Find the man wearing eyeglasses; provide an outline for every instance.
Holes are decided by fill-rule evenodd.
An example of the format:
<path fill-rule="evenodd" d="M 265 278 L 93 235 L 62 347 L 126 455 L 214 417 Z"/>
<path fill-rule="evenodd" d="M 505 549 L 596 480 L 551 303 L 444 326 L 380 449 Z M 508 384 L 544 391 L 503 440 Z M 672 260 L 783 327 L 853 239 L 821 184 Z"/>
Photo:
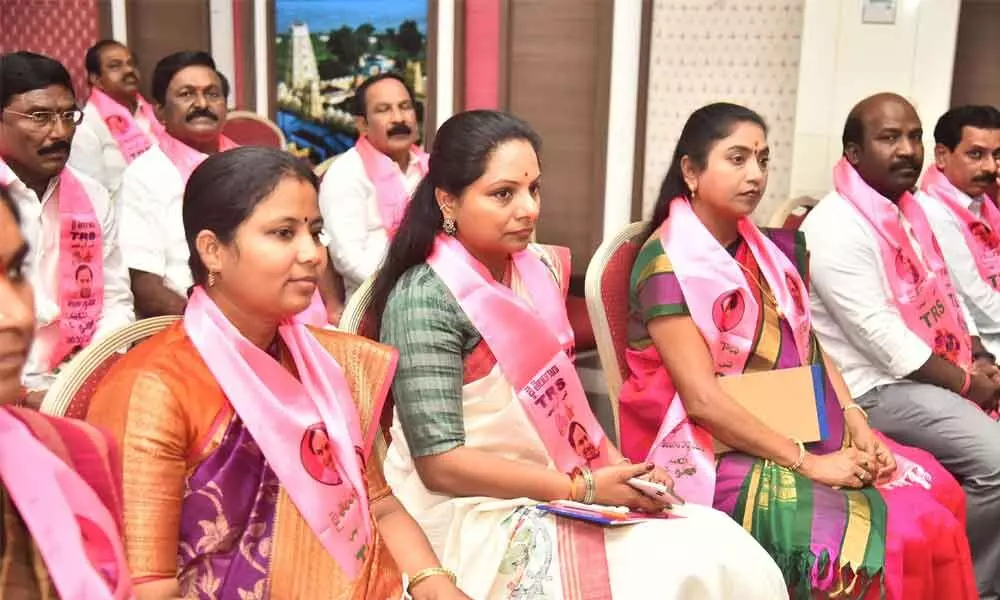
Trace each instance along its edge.
<path fill-rule="evenodd" d="M 66 166 L 75 130 L 82 118 L 68 72 L 60 63 L 47 57 L 24 51 L 0 55 L 0 185 L 5 186 L 19 207 L 22 232 L 30 248 L 27 260 L 27 275 L 33 287 L 37 325 L 34 344 L 25 369 L 24 381 L 30 392 L 28 401 L 37 404 L 61 365 L 79 350 L 105 334 L 135 319 L 128 277 L 117 242 L 118 229 L 108 192 L 97 181 Z M 75 274 L 85 265 L 91 274 L 85 293 Z"/>
<path fill-rule="evenodd" d="M 121 185 L 114 198 L 121 211 L 122 228 L 120 241 L 130 274 L 137 315 L 147 317 L 182 313 L 186 304 L 187 290 L 193 283 L 188 263 L 189 252 L 185 237 L 181 209 L 185 184 L 192 171 L 211 154 L 235 147 L 234 143 L 221 134 L 227 114 L 227 85 L 218 72 L 210 54 L 198 51 L 185 51 L 170 55 L 160 60 L 154 68 L 152 90 L 156 114 L 166 131 L 159 135 L 159 145 L 149 149 L 131 163 L 124 171 Z"/>
<path fill-rule="evenodd" d="M 123 170 L 136 158 L 156 143 L 156 136 L 162 128 L 155 116 L 152 105 L 139 93 L 140 75 L 130 50 L 115 40 L 101 40 L 86 51 L 85 64 L 91 92 L 84 110 L 84 120 L 77 129 L 70 158 L 70 165 L 103 184 L 112 196 L 119 187 Z"/>

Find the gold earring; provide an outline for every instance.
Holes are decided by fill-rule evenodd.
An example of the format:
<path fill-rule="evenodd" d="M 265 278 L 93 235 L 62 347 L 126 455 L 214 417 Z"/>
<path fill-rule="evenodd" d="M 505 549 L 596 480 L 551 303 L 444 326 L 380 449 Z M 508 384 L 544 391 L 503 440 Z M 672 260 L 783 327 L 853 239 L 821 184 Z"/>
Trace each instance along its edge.
<path fill-rule="evenodd" d="M 454 218 L 449 216 L 444 218 L 442 227 L 444 232 L 448 235 L 453 236 L 457 233 L 457 227 L 456 222 Z"/>
<path fill-rule="evenodd" d="M 210 271 L 208 274 L 207 281 L 207 285 L 209 288 L 213 287 L 216 283 L 217 277 L 215 272 Z"/>

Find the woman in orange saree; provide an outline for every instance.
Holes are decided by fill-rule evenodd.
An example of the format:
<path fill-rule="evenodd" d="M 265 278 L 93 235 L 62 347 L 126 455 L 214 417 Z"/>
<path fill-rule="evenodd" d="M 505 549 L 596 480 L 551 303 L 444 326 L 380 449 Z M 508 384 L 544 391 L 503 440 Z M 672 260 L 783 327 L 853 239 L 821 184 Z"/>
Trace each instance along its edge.
<path fill-rule="evenodd" d="M 6 191 L 0 186 L 0 480 L 0 597 L 23 599 L 129 598 L 131 587 L 121 541 L 121 509 L 120 460 L 113 443 L 106 434 L 81 421 L 48 416 L 23 407 L 25 390 L 20 386 L 20 377 L 32 340 L 35 323 L 32 289 L 24 272 L 27 247 L 20 231 L 16 209 Z"/>
<path fill-rule="evenodd" d="M 466 599 L 439 563 L 422 532 L 392 494 L 380 472 L 378 416 L 396 364 L 393 349 L 344 333 L 308 328 L 295 318 L 310 302 L 326 260 L 314 175 L 295 158 L 276 150 L 246 147 L 211 156 L 193 174 L 186 189 L 184 219 L 196 283 L 183 319 L 122 357 L 96 392 L 87 420 L 105 425 L 120 439 L 123 447 L 126 550 L 139 598 L 398 598 L 403 588 L 400 571 L 408 575 L 413 598 Z"/>

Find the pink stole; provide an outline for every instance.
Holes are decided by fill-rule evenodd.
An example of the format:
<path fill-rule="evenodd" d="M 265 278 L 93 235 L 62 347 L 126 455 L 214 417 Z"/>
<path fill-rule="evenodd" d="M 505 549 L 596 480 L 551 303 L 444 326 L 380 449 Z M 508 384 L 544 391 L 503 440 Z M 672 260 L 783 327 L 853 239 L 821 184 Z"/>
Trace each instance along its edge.
<path fill-rule="evenodd" d="M 58 271 L 58 301 L 60 308 L 59 327 L 61 336 L 49 360 L 49 368 L 55 368 L 72 352 L 89 344 L 95 331 L 103 310 L 103 230 L 89 197 L 81 184 L 68 167 L 64 167 L 59 177 L 58 187 L 56 191 L 60 218 L 60 237 Z M 8 186 L 18 180 L 16 174 L 0 159 L 0 185 Z M 77 273 L 85 267 L 90 271 L 92 284 L 88 287 L 80 287 L 77 282 Z"/>
<path fill-rule="evenodd" d="M 868 186 L 843 157 L 834 168 L 834 181 L 837 192 L 864 217 L 871 227 L 878 242 L 884 271 L 888 280 L 894 301 L 908 328 L 919 336 L 939 356 L 964 369 L 972 364 L 971 338 L 944 260 L 922 208 L 908 191 L 898 201 L 899 211 L 895 210 L 892 203 Z M 928 268 L 919 260 L 899 219 L 899 212 L 908 222 Z"/>
<path fill-rule="evenodd" d="M 375 187 L 381 219 L 389 238 L 392 239 L 401 221 L 409 200 L 409 195 L 405 189 L 399 167 L 393 160 L 372 146 L 366 136 L 360 136 L 356 143 L 356 148 L 361 158 L 367 175 Z M 430 156 L 416 145 L 411 150 L 418 158 L 419 169 L 422 175 L 427 175 Z"/>
<path fill-rule="evenodd" d="M 921 183 L 921 190 L 926 194 L 940 201 L 954 216 L 962 226 L 961 230 L 967 246 L 974 258 L 980 277 L 996 290 L 1000 290 L 1000 230 L 1000 212 L 990 197 L 984 193 L 982 203 L 982 217 L 977 217 L 959 198 L 960 193 L 936 166 L 931 166 L 925 174 Z"/>
<path fill-rule="evenodd" d="M 684 294 L 691 316 L 708 345 L 718 375 L 741 374 L 754 347 L 761 308 L 741 266 L 706 229 L 685 198 L 677 197 L 671 201 L 669 217 L 660 228 L 659 238 Z M 716 478 L 711 434 L 688 419 L 684 406 L 668 376 L 664 396 L 672 398 L 647 459 L 673 473 L 677 492 L 689 501 L 709 506 L 713 504 Z M 794 334 L 796 347 L 803 365 L 809 362 L 811 320 L 805 286 L 792 262 L 746 217 L 738 222 L 739 232 L 760 267 L 760 271 L 775 297 L 781 316 L 788 320 Z"/>
<path fill-rule="evenodd" d="M 131 583 L 120 534 L 115 519 L 93 489 L 72 469 L 32 435 L 27 427 L 7 408 L 0 408 L 0 476 L 41 554 L 60 597 L 66 599 L 122 599 L 131 597 Z"/>
<path fill-rule="evenodd" d="M 128 165 L 136 158 L 152 146 L 158 131 L 162 127 L 157 120 L 152 108 L 142 96 L 137 94 L 138 111 L 142 113 L 150 124 L 151 129 L 149 134 L 142 130 L 132 113 L 125 107 L 95 87 L 91 92 L 89 103 L 93 104 L 106 124 L 125 160 Z"/>
<path fill-rule="evenodd" d="M 174 138 L 164 130 L 159 136 L 159 147 L 180 172 L 183 181 L 185 186 L 192 172 L 209 156 Z M 239 146 L 226 136 L 219 134 L 219 152 L 222 152 Z"/>
<path fill-rule="evenodd" d="M 370 546 L 371 534 L 368 502 L 360 455 L 365 452 L 358 414 L 341 367 L 302 324 L 289 319 L 280 325 L 278 331 L 296 365 L 299 380 L 268 354 L 248 341 L 228 320 L 200 286 L 195 286 L 183 315 L 185 330 L 303 517 L 325 548 L 350 578 L 357 578 Z M 316 435 L 322 435 L 326 453 L 334 458 L 334 465 L 324 464 L 323 457 L 315 449 Z"/>
<path fill-rule="evenodd" d="M 569 474 L 577 467 L 588 466 L 596 469 L 609 463 L 607 438 L 589 407 L 583 388 L 567 351 L 573 344 L 573 333 L 569 322 L 561 289 L 541 259 L 527 249 L 513 255 L 513 265 L 532 298 L 530 304 L 494 279 L 483 265 L 470 255 L 458 239 L 443 234 L 438 236 L 428 263 L 449 289 L 493 353 L 505 377 L 512 385 L 520 402 L 558 469 Z"/>

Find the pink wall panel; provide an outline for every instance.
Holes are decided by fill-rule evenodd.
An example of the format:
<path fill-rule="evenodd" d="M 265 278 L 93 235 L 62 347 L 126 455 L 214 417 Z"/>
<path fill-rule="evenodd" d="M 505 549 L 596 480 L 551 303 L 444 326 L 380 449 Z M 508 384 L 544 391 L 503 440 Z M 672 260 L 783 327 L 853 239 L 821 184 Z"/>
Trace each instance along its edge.
<path fill-rule="evenodd" d="M 476 0 L 465 3 L 465 53 L 464 57 L 465 67 L 464 109 L 499 109 L 500 29 L 500 8 L 501 0 Z"/>
<path fill-rule="evenodd" d="M 71 73 L 79 98 L 83 98 L 87 93 L 84 59 L 85 52 L 99 37 L 97 0 L 0 0 L 0 52 L 26 50 L 46 55 L 62 62 Z"/>

